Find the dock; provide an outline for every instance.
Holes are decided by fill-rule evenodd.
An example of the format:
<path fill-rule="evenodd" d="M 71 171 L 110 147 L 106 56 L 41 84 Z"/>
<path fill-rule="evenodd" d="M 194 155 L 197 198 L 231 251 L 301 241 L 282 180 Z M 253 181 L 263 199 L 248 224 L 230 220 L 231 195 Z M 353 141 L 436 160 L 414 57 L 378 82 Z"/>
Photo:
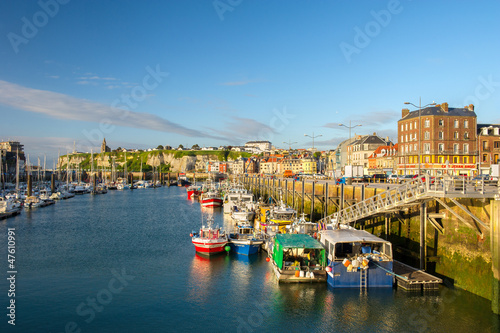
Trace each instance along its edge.
<path fill-rule="evenodd" d="M 398 288 L 401 288 L 408 291 L 433 290 L 438 289 L 438 285 L 442 283 L 442 279 L 441 279 L 423 271 L 410 266 L 400 262 L 394 259 L 393 264 L 393 270 L 396 275 L 396 280 Z"/>
<path fill-rule="evenodd" d="M 9 212 L 1 213 L 0 214 L 0 220 L 15 216 L 19 214 L 20 214 L 21 210 L 20 209 L 18 210 Z"/>

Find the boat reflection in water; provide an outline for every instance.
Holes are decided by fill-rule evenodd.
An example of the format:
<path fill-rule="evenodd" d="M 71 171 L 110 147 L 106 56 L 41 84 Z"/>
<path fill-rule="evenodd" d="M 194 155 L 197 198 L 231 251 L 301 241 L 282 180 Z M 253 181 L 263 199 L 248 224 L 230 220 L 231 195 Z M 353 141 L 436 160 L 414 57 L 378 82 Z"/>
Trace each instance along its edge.
<path fill-rule="evenodd" d="M 206 302 L 210 299 L 212 291 L 210 290 L 210 286 L 213 285 L 213 279 L 217 279 L 226 269 L 226 263 L 229 259 L 227 255 L 206 256 L 195 253 L 191 263 L 190 273 L 188 279 L 188 300 L 198 303 L 202 303 Z"/>

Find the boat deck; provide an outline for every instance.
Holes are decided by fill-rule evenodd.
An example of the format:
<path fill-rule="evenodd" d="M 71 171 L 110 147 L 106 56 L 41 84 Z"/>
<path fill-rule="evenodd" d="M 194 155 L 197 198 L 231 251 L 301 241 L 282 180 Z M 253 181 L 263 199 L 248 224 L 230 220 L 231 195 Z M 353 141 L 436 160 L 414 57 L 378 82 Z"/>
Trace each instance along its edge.
<path fill-rule="evenodd" d="M 393 270 L 396 275 L 397 287 L 409 291 L 419 291 L 423 288 L 425 290 L 431 290 L 438 289 L 438 285 L 442 283 L 442 279 L 441 279 L 423 271 L 410 266 L 395 260 L 393 262 Z"/>
<path fill-rule="evenodd" d="M 302 276 L 304 277 L 295 277 L 295 271 L 284 272 L 280 272 L 277 266 L 273 264 L 273 269 L 280 283 L 322 283 L 326 282 L 327 278 L 326 272 L 322 270 L 323 271 L 313 271 L 314 274 L 314 278 L 308 277 Z"/>

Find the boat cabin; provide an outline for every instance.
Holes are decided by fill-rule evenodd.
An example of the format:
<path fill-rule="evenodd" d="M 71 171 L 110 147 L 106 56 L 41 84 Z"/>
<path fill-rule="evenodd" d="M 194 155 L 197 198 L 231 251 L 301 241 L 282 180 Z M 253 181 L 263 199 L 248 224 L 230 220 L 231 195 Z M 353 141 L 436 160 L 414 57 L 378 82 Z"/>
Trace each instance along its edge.
<path fill-rule="evenodd" d="M 325 267 L 327 263 L 326 258 L 325 250 L 319 242 L 309 235 L 301 234 L 276 234 L 272 254 L 273 264 L 273 268 L 280 282 L 322 282 L 326 281 L 326 274 Z"/>
<path fill-rule="evenodd" d="M 326 249 L 328 264 L 331 268 L 327 281 L 332 287 L 393 287 L 393 260 L 392 245 L 390 242 L 369 233 L 363 230 L 358 230 L 348 226 L 342 226 L 336 229 L 320 231 L 320 241 Z"/>

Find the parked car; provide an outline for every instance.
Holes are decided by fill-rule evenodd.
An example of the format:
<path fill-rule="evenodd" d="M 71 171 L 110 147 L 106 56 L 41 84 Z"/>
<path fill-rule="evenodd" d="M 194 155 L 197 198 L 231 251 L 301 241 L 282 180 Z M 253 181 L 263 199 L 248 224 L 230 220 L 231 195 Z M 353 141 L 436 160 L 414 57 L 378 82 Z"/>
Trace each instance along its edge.
<path fill-rule="evenodd" d="M 387 174 L 373 174 L 372 177 L 372 181 L 375 182 L 385 182 L 387 179 Z"/>
<path fill-rule="evenodd" d="M 388 176 L 387 180 L 389 183 L 393 183 L 395 184 L 400 183 L 401 179 L 400 178 L 401 176 L 396 174 L 392 174 Z"/>

